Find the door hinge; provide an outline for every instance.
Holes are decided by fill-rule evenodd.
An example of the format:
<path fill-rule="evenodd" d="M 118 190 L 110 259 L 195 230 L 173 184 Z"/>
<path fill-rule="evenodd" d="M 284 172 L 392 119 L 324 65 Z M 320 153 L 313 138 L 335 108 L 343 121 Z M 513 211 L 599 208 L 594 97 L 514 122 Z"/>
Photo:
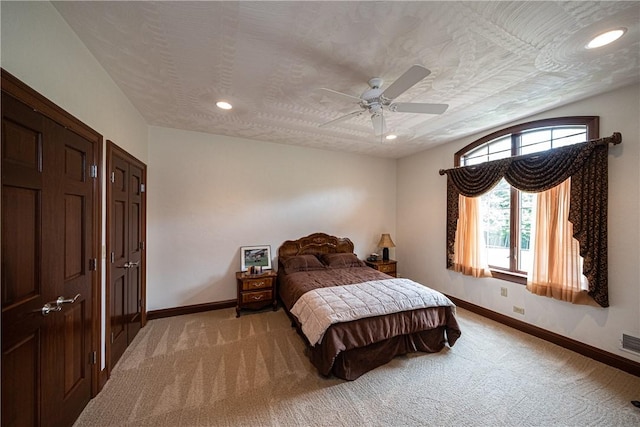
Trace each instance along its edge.
<path fill-rule="evenodd" d="M 94 364 L 93 365 L 97 364 L 97 353 L 98 352 L 94 351 L 90 353 L 90 364 Z"/>
<path fill-rule="evenodd" d="M 111 263 L 114 263 L 115 261 L 115 254 L 116 253 L 112 252 L 110 254 L 110 259 Z"/>
<path fill-rule="evenodd" d="M 145 185 L 146 184 L 142 183 L 140 185 L 140 192 L 143 193 L 145 192 Z"/>
<path fill-rule="evenodd" d="M 110 178 L 110 182 L 113 183 L 115 183 L 115 172 L 111 172 Z"/>
<path fill-rule="evenodd" d="M 145 243 L 146 242 L 143 241 L 139 242 L 139 248 L 140 250 L 144 250 L 145 248 Z"/>
<path fill-rule="evenodd" d="M 140 298 L 138 301 L 138 310 L 141 311 L 142 309 L 142 301 Z"/>
<path fill-rule="evenodd" d="M 89 260 L 89 270 L 92 271 L 96 271 L 97 269 L 97 259 L 95 258 L 93 258 Z"/>
<path fill-rule="evenodd" d="M 91 178 L 97 178 L 98 176 L 98 166 L 96 165 L 91 165 L 90 168 L 90 174 Z"/>
<path fill-rule="evenodd" d="M 114 334 L 115 333 L 111 332 L 111 342 L 113 345 L 114 341 Z"/>

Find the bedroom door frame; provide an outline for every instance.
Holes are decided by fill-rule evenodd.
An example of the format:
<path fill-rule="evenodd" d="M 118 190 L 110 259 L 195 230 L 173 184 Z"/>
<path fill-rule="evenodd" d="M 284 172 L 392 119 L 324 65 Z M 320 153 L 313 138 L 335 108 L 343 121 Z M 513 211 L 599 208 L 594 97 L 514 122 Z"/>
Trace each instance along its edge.
<path fill-rule="evenodd" d="M 140 236 L 138 249 L 140 257 L 135 259 L 140 261 L 134 270 L 126 269 L 125 276 L 135 271 L 139 271 L 139 297 L 138 306 L 140 315 L 138 329 L 144 327 L 147 321 L 146 304 L 146 226 L 147 222 L 146 215 L 146 195 L 147 165 L 120 147 L 111 140 L 106 140 L 106 249 L 105 253 L 106 257 L 105 306 L 105 337 L 106 344 L 105 353 L 107 376 L 109 377 L 114 365 L 112 361 L 112 317 L 115 313 L 112 313 L 112 283 L 116 269 L 115 261 L 113 232 L 116 225 L 114 215 L 114 205 L 116 201 L 114 186 L 116 165 L 123 162 L 141 171 L 141 180 L 138 195 L 141 207 L 139 228 Z M 136 263 L 134 261 L 127 259 L 127 264 Z M 131 342 L 127 338 L 127 345 Z M 126 186 L 131 186 L 129 181 Z"/>

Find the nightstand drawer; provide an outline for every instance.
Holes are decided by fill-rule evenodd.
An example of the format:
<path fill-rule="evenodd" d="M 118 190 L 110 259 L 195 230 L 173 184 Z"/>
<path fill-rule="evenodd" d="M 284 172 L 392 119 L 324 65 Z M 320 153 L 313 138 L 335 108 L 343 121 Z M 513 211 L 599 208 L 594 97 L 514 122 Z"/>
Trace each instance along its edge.
<path fill-rule="evenodd" d="M 268 288 L 272 287 L 272 283 L 273 279 L 271 278 L 258 278 L 254 279 L 245 279 L 242 284 L 242 289 L 243 291 L 259 289 L 264 288 Z"/>
<path fill-rule="evenodd" d="M 266 290 L 258 292 L 246 292 L 241 295 L 242 301 L 243 304 L 256 302 L 263 301 L 271 301 L 273 297 L 273 293 L 272 289 L 268 289 L 270 290 Z"/>
<path fill-rule="evenodd" d="M 387 265 L 382 264 L 384 265 L 379 265 L 378 268 L 379 271 L 385 273 L 395 272 L 396 270 L 396 265 L 394 264 L 385 264 Z"/>
<path fill-rule="evenodd" d="M 397 277 L 397 261 L 393 260 L 383 261 L 385 260 L 377 260 L 373 261 L 365 261 L 365 264 L 368 266 L 393 277 Z"/>

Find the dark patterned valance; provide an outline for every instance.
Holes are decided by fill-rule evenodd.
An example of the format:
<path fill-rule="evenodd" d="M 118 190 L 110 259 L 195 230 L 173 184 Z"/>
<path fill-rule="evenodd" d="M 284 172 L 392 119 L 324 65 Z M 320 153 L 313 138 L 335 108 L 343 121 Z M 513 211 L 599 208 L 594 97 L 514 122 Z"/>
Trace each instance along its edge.
<path fill-rule="evenodd" d="M 490 190 L 504 177 L 507 182 L 519 190 L 530 192 L 542 192 L 554 187 L 571 177 L 571 195 L 569 219 L 573 224 L 574 236 L 580 244 L 580 253 L 584 260 L 583 273 L 589 281 L 589 293 L 597 303 L 604 307 L 608 307 L 607 262 L 607 229 L 608 165 L 607 156 L 609 143 L 617 144 L 621 142 L 621 133 L 615 133 L 609 137 L 538 153 L 493 161 L 471 166 L 461 167 L 440 171 L 440 175 L 447 174 L 447 268 L 451 268 L 453 264 L 455 238 L 458 216 L 458 202 L 460 194 L 469 197 L 476 197 Z"/>

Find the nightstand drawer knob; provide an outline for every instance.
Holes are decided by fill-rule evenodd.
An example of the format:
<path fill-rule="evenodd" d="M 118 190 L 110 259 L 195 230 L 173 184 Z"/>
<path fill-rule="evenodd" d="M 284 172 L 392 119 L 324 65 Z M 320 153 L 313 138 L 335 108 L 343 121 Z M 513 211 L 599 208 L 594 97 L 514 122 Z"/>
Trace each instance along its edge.
<path fill-rule="evenodd" d="M 253 295 L 249 296 L 250 299 L 257 300 L 255 301 L 261 300 L 265 298 L 265 294 L 258 294 L 257 295 Z"/>

